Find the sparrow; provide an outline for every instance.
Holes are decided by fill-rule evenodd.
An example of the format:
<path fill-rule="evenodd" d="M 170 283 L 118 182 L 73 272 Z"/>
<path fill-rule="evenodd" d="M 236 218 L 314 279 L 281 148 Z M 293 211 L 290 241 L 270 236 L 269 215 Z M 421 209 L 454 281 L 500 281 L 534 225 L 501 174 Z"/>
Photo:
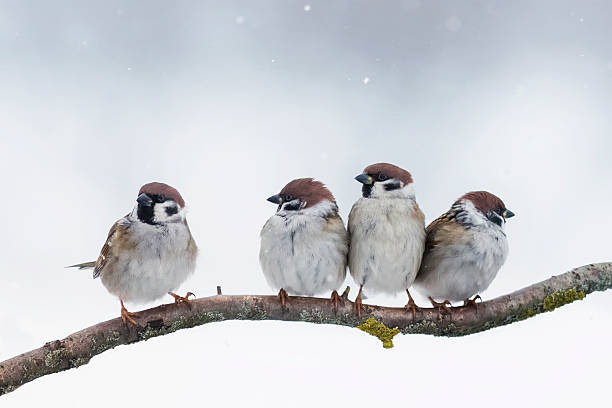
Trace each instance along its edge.
<path fill-rule="evenodd" d="M 412 284 L 419 268 L 424 248 L 425 238 L 424 215 L 416 202 L 413 178 L 408 171 L 389 163 L 378 163 L 366 167 L 362 174 L 354 178 L 362 184 L 362 196 L 353 206 L 349 215 L 348 226 L 350 238 L 349 267 L 351 275 L 360 288 L 355 303 L 357 314 L 361 317 L 362 293 L 363 289 L 390 294 L 406 291 L 410 300 L 406 307 L 412 311 L 414 317 L 418 308 L 408 290 Z"/>
<path fill-rule="evenodd" d="M 413 287 L 419 292 L 428 297 L 433 306 L 450 313 L 448 306 L 453 302 L 464 300 L 464 306 L 470 304 L 475 305 L 476 299 L 481 299 L 478 294 L 488 288 L 507 258 L 508 244 L 504 228 L 507 219 L 515 215 L 512 211 L 508 210 L 501 199 L 487 191 L 474 191 L 464 195 L 457 200 L 448 211 L 432 222 L 426 229 L 427 234 L 424 256 Z M 444 300 L 440 303 L 434 299 Z"/>
<path fill-rule="evenodd" d="M 277 211 L 264 225 L 260 235 L 261 243 L 259 258 L 262 271 L 269 285 L 277 291 L 283 307 L 288 299 L 288 295 L 309 296 L 332 291 L 331 299 L 336 309 L 340 300 L 337 290 L 345 279 L 348 249 L 348 235 L 338 211 L 338 207 L 333 195 L 322 183 L 311 178 L 301 178 L 289 182 L 278 194 L 271 196 L 266 200 L 278 205 Z"/>
<path fill-rule="evenodd" d="M 121 305 L 121 316 L 124 323 L 137 324 L 133 318 L 137 313 L 127 312 L 123 302 L 136 302 L 143 303 L 157 300 L 167 293 L 174 297 L 176 303 L 187 302 L 190 296 L 196 296 L 189 291 L 185 297 L 173 293 L 195 270 L 198 249 L 185 218 L 185 201 L 176 189 L 164 183 L 152 182 L 141 187 L 132 212 L 119 220 L 112 226 L 97 261 L 73 265 L 69 267 L 93 268 L 93 278 L 101 278 L 102 283 L 110 293 L 118 297 Z"/>

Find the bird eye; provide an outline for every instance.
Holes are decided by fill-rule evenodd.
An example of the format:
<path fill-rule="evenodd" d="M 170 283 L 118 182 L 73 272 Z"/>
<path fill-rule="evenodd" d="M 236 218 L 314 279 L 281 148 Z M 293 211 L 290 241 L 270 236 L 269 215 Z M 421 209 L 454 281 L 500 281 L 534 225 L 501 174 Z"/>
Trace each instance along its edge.
<path fill-rule="evenodd" d="M 389 178 L 384 174 L 380 173 L 379 175 L 378 173 L 377 180 L 380 181 L 385 181 Z"/>
<path fill-rule="evenodd" d="M 289 195 L 286 195 L 286 201 L 288 202 L 293 200 L 293 196 Z"/>

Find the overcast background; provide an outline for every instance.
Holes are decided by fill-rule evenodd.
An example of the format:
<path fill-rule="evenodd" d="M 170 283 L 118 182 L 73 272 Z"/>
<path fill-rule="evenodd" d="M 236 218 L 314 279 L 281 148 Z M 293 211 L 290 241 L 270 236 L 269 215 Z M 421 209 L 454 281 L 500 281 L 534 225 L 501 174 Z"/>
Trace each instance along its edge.
<path fill-rule="evenodd" d="M 604 1 L 113 1 L 1 1 L 0 6 L 0 167 L 3 210 L 0 243 L 0 361 L 96 323 L 119 316 L 120 305 L 88 271 L 64 269 L 65 265 L 95 259 L 113 222 L 132 209 L 140 185 L 160 180 L 179 188 L 190 209 L 188 218 L 201 252 L 196 273 L 180 290 L 208 297 L 221 284 L 225 294 L 270 293 L 258 265 L 259 230 L 276 208 L 264 200 L 295 177 L 316 177 L 329 185 L 345 219 L 361 188 L 353 178 L 368 164 L 386 160 L 413 172 L 418 201 L 430 222 L 466 191 L 483 188 L 499 195 L 516 215 L 507 225 L 511 252 L 507 262 L 483 298 L 492 298 L 587 263 L 612 260 L 609 232 L 612 227 L 611 203 L 612 3 Z M 397 336 L 394 349 L 384 350 L 377 339 L 351 328 L 275 322 L 230 322 L 210 324 L 106 352 L 79 369 L 43 377 L 2 398 L 2 406 L 166 406 L 215 404 L 261 406 L 358 406 L 365 403 L 428 406 L 590 405 L 609 399 L 610 342 L 612 338 L 612 293 L 598 293 L 552 313 L 464 338 L 437 338 L 419 335 Z M 400 306 L 405 298 L 370 297 L 366 302 Z M 134 311 L 153 305 L 128 305 Z"/>

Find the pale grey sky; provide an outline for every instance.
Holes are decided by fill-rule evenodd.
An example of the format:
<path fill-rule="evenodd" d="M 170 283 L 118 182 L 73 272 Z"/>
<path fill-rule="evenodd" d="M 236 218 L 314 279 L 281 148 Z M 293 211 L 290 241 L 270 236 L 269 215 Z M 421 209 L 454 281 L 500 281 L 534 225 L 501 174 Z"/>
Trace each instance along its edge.
<path fill-rule="evenodd" d="M 610 178 L 612 82 L 611 3 L 603 1 L 176 1 L 1 1 L 0 6 L 0 161 L 5 205 L 0 264 L 0 361 L 119 314 L 118 302 L 87 272 L 63 269 L 68 264 L 95 259 L 113 222 L 132 208 L 139 186 L 154 179 L 178 187 L 190 208 L 188 219 L 201 250 L 197 272 L 181 289 L 211 296 L 219 284 L 227 294 L 270 293 L 258 266 L 259 229 L 276 208 L 264 200 L 294 177 L 315 177 L 328 183 L 345 219 L 361 188 L 352 178 L 372 162 L 389 161 L 413 172 L 418 199 L 429 222 L 447 209 L 457 197 L 469 190 L 486 189 L 499 195 L 517 215 L 507 224 L 511 256 L 484 298 L 504 294 L 586 263 L 612 260 L 608 232 L 612 227 Z M 2 398 L 3 407 L 43 402 L 49 406 L 107 405 L 236 402 L 258 406 L 281 402 L 294 406 L 340 403 L 354 406 L 380 398 L 414 404 L 515 406 L 520 401 L 596 404 L 606 390 L 612 317 L 612 295 L 605 292 L 541 317 L 466 338 L 444 339 L 415 335 L 397 338 L 394 350 L 383 350 L 376 339 L 347 328 L 271 322 L 233 322 L 214 324 L 103 353 L 85 367 L 37 380 Z M 405 298 L 374 297 L 367 302 L 402 306 Z"/>

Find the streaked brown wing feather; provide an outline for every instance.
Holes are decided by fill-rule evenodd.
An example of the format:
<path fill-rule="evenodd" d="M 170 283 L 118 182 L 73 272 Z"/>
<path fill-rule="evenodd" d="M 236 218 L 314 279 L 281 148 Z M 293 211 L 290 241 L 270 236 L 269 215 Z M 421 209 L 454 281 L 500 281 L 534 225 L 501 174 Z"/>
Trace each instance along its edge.
<path fill-rule="evenodd" d="M 189 238 L 187 246 L 187 252 L 195 256 L 198 252 L 198 248 L 196 243 L 191 233 L 190 229 L 186 220 L 185 219 L 184 223 L 187 229 L 189 236 Z"/>
<path fill-rule="evenodd" d="M 464 228 L 454 220 L 454 214 L 450 211 L 443 214 L 426 227 L 426 236 L 425 249 L 417 279 L 421 278 L 435 268 L 439 261 L 439 256 L 443 253 L 435 249 L 452 244 L 455 239 L 460 235 L 464 233 Z"/>
<path fill-rule="evenodd" d="M 98 258 L 95 264 L 93 276 L 94 279 L 99 277 L 104 268 L 112 257 L 112 249 L 116 242 L 118 237 L 126 230 L 127 223 L 126 222 L 126 218 L 124 217 L 113 224 L 108 234 L 107 238 Z"/>
<path fill-rule="evenodd" d="M 427 252 L 440 245 L 443 245 L 448 242 L 456 242 L 457 235 L 462 235 L 464 232 L 464 227 L 455 221 L 453 213 L 448 212 L 443 214 L 427 226 L 426 231 L 427 235 L 426 238 L 425 251 Z"/>

